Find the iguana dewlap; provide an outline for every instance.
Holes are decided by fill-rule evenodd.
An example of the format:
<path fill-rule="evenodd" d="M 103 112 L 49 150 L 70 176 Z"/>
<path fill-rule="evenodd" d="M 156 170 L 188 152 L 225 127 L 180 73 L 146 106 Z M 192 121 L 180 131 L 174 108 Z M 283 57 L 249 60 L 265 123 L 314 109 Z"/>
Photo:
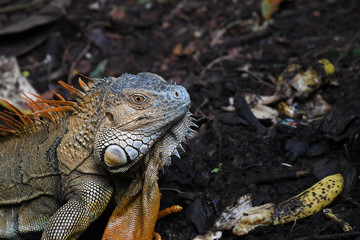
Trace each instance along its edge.
<path fill-rule="evenodd" d="M 177 154 L 176 149 L 184 139 L 192 124 L 189 110 L 190 96 L 184 87 L 167 82 L 157 75 L 149 73 L 140 73 L 136 75 L 124 74 L 117 78 L 108 78 L 97 80 L 88 86 L 80 80 L 79 82 L 85 93 L 62 83 L 68 89 L 77 97 L 77 102 L 66 101 L 57 93 L 59 100 L 46 100 L 37 96 L 38 101 L 28 100 L 29 106 L 33 111 L 32 117 L 27 115 L 3 100 L 4 104 L 13 111 L 13 115 L 1 113 L 0 118 L 4 123 L 0 128 L 2 135 L 0 142 L 0 239 L 52 239 L 77 239 L 90 223 L 100 216 L 113 196 L 117 204 L 106 231 L 115 239 L 151 239 L 156 222 L 160 196 L 157 184 L 158 171 L 165 165 L 173 153 Z M 112 226 L 121 228 L 120 232 L 114 232 Z M 124 179 L 130 180 L 131 184 L 125 184 Z"/>
<path fill-rule="evenodd" d="M 153 239 L 154 235 L 154 230 L 158 215 L 160 203 L 160 194 L 157 182 L 158 172 L 166 162 L 165 160 L 172 154 L 171 151 L 175 147 L 184 139 L 190 124 L 192 125 L 189 111 L 183 119 L 172 128 L 172 134 L 165 135 L 162 142 L 156 143 L 153 150 L 146 156 L 145 161 L 144 171 L 141 172 L 124 193 L 122 197 L 117 197 L 118 201 L 117 206 L 110 218 L 102 239 L 105 240 L 124 240 L 128 239 L 149 240 Z"/>

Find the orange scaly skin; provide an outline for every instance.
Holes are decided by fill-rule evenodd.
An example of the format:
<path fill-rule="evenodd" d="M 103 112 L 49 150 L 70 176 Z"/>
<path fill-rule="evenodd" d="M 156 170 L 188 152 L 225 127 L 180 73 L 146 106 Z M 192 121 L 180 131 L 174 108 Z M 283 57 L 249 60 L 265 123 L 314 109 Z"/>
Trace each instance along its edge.
<path fill-rule="evenodd" d="M 173 213 L 176 213 L 182 211 L 183 208 L 179 205 L 174 205 L 172 206 L 167 208 L 160 211 L 159 211 L 158 215 L 158 219 L 162 218 Z"/>
<path fill-rule="evenodd" d="M 155 225 L 158 218 L 158 215 L 160 203 L 160 194 L 157 182 L 157 168 L 148 165 L 145 170 L 144 179 L 140 179 L 140 181 L 134 181 L 129 187 L 125 194 L 121 199 L 110 218 L 102 239 L 105 240 L 125 240 L 130 239 L 149 240 L 153 239 Z"/>

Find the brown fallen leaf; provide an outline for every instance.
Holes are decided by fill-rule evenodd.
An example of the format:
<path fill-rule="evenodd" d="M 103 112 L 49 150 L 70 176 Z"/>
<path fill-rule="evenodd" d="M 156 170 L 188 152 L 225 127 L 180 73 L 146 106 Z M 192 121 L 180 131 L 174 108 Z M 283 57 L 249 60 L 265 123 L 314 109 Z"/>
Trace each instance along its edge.
<path fill-rule="evenodd" d="M 125 18 L 126 16 L 126 12 L 120 8 L 116 6 L 113 6 L 109 13 L 108 12 L 108 17 L 109 17 L 114 20 L 119 21 Z"/>
<path fill-rule="evenodd" d="M 70 2 L 69 0 L 63 1 L 65 0 L 54 0 L 46 5 L 42 6 L 40 10 L 26 18 L 18 22 L 16 22 L 0 30 L 0 36 L 17 33 L 20 33 L 30 29 L 51 23 L 59 19 L 63 15 L 64 9 L 69 6 Z"/>
<path fill-rule="evenodd" d="M 181 43 L 177 43 L 173 49 L 172 52 L 173 55 L 180 56 L 182 55 L 183 48 Z"/>
<path fill-rule="evenodd" d="M 180 43 L 176 44 L 177 45 L 173 48 L 172 53 L 173 54 L 177 56 L 189 56 L 193 54 L 195 52 L 196 48 L 194 43 L 192 42 L 190 42 L 186 47 L 182 47 L 184 46 Z"/>

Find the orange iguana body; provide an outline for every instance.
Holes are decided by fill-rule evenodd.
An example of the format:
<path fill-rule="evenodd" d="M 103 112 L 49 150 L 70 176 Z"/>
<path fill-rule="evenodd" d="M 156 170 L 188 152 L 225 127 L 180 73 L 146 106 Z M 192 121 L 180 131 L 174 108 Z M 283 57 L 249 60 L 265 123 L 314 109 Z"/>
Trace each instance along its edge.
<path fill-rule="evenodd" d="M 96 81 L 88 86 L 80 80 L 80 84 L 85 92 L 61 83 L 78 98 L 76 103 L 67 101 L 57 94 L 59 100 L 47 100 L 37 96 L 38 101 L 28 100 L 28 104 L 34 113 L 30 116 L 3 100 L 2 101 L 13 113 L 1 113 L 0 118 L 4 123 L 0 128 L 2 135 L 0 139 L 0 187 L 0 203 L 0 239 L 41 239 L 46 240 L 77 239 L 93 220 L 99 217 L 111 199 L 115 199 L 117 206 L 108 223 L 103 239 L 152 239 L 159 209 L 160 195 L 157 183 L 158 172 L 168 161 L 172 154 L 177 154 L 176 149 L 185 138 L 193 122 L 189 112 L 190 98 L 185 88 L 167 82 L 157 75 L 149 73 L 141 73 L 136 75 L 124 74 L 117 78 L 107 78 Z"/>

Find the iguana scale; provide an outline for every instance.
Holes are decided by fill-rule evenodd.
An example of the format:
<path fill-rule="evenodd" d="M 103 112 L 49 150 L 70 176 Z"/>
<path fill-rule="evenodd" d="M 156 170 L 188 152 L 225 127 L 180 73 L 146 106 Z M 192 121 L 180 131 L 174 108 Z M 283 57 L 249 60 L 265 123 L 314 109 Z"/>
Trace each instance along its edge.
<path fill-rule="evenodd" d="M 101 215 L 113 196 L 117 206 L 108 224 L 103 239 L 152 239 L 159 208 L 160 195 L 157 183 L 158 172 L 168 161 L 172 154 L 179 155 L 176 150 L 194 125 L 189 111 L 190 96 L 184 87 L 167 82 L 157 75 L 149 73 L 140 73 L 136 75 L 124 74 L 117 78 L 106 78 L 87 84 L 78 79 L 84 92 L 62 82 L 59 82 L 78 98 L 76 102 L 67 101 L 60 95 L 56 93 L 58 100 L 48 100 L 36 95 L 37 101 L 27 98 L 27 102 L 33 113 L 28 115 L 4 100 L 1 102 L 13 111 L 0 114 L 0 118 L 4 123 L 0 128 L 0 239 L 41 239 L 46 240 L 77 239 L 90 223 Z"/>

